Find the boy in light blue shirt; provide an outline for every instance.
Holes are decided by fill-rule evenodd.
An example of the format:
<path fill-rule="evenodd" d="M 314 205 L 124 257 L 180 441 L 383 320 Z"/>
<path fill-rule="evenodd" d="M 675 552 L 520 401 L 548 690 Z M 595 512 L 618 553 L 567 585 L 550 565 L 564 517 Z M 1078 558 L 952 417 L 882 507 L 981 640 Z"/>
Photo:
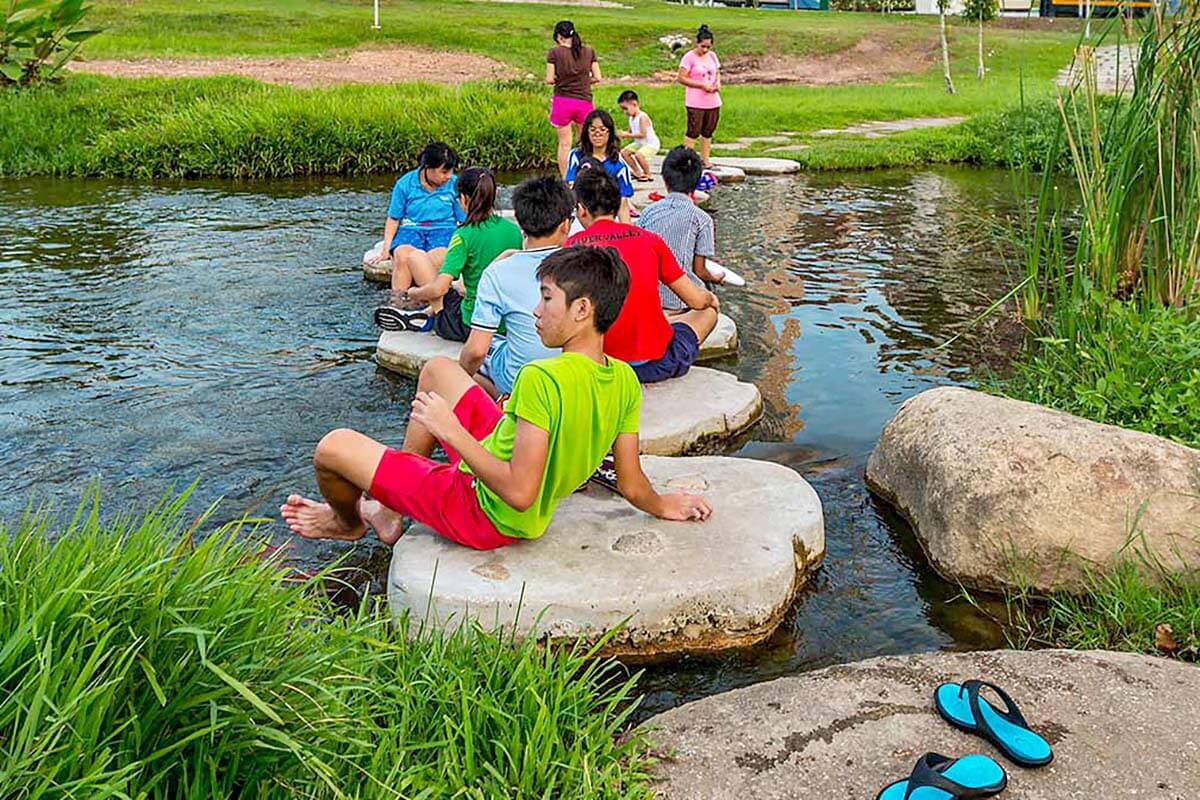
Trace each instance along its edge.
<path fill-rule="evenodd" d="M 480 280 L 471 319 L 471 332 L 460 353 L 459 364 L 494 397 L 510 393 L 519 370 L 530 361 L 557 356 L 558 350 L 547 348 L 541 341 L 533 311 L 542 298 L 537 270 L 543 259 L 561 247 L 568 235 L 575 202 L 571 189 L 557 177 L 545 176 L 526 180 L 513 191 L 512 201 L 517 221 L 525 237 L 525 249 L 502 256 L 487 267 Z"/>

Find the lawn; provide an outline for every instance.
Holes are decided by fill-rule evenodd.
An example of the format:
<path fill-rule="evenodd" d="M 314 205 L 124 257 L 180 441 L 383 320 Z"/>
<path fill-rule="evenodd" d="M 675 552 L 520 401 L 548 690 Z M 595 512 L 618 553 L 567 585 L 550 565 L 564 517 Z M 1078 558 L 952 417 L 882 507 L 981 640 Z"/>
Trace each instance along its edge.
<path fill-rule="evenodd" d="M 304 89 L 223 78 L 157 80 L 71 76 L 64 85 L 0 97 L 0 128 L 18 132 L 0 143 L 0 175 L 253 176 L 394 171 L 408 164 L 425 139 L 444 138 L 458 145 L 467 159 L 500 168 L 543 167 L 553 162 L 553 138 L 544 117 L 550 91 L 539 80 L 552 22 L 568 15 L 601 55 L 607 79 L 595 92 L 598 106 L 613 108 L 620 89 L 637 88 L 665 143 L 682 139 L 682 88 L 652 78 L 676 63 L 657 38 L 664 33 L 687 33 L 704 20 L 715 30 L 717 48 L 726 65 L 756 54 L 796 60 L 843 51 L 866 39 L 887 51 L 920 54 L 913 72 L 894 74 L 878 83 L 813 86 L 791 84 L 727 85 L 719 140 L 789 131 L 810 149 L 788 154 L 812 169 L 885 166 L 954 161 L 1008 163 L 1003 131 L 990 123 L 920 131 L 872 140 L 856 136 L 813 136 L 814 131 L 871 120 L 950 115 L 978 117 L 1017 107 L 1023 94 L 1045 103 L 1053 92 L 1052 76 L 1069 61 L 1078 35 L 1075 24 L 992 27 L 985 36 L 989 74 L 980 82 L 974 75 L 974 28 L 958 19 L 950 26 L 957 95 L 946 94 L 936 59 L 936 18 L 825 12 L 796 13 L 682 6 L 649 0 L 637 0 L 627 9 L 415 0 L 384 0 L 381 31 L 372 31 L 370 2 L 301 2 L 297 0 L 200 0 L 185 7 L 160 0 L 99 0 L 92 19 L 107 30 L 87 43 L 83 55 L 94 59 L 337 54 L 347 48 L 385 44 L 461 49 L 483 54 L 512 66 L 520 79 L 456 88 L 421 85 L 349 85 Z"/>

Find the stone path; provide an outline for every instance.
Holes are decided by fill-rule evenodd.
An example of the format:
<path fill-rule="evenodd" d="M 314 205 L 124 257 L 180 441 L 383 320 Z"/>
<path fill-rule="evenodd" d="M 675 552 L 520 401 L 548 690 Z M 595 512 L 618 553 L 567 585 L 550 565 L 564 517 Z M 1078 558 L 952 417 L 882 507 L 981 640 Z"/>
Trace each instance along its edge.
<path fill-rule="evenodd" d="M 1139 50 L 1139 44 L 1107 45 L 1096 48 L 1094 56 L 1096 68 L 1096 83 L 1098 91 L 1106 93 L 1128 92 L 1133 90 L 1134 69 Z M 1067 87 L 1081 83 L 1084 76 L 1082 65 L 1078 56 L 1074 62 L 1060 70 L 1055 82 L 1060 86 Z"/>
<path fill-rule="evenodd" d="M 842 135 L 860 135 L 866 138 L 880 138 L 906 131 L 951 126 L 963 123 L 967 118 L 963 116 L 944 116 L 942 117 L 921 117 L 882 121 L 869 121 L 837 129 L 820 129 L 813 133 L 819 136 Z"/>
<path fill-rule="evenodd" d="M 873 798 L 882 786 L 908 774 L 916 758 L 928 750 L 952 756 L 980 751 L 999 760 L 1010 775 L 1003 797 L 1012 800 L 1082 800 L 1135 797 L 1150 800 L 1192 800 L 1200 795 L 1200 667 L 1134 654 L 1047 650 L 1019 652 L 938 653 L 874 659 L 775 680 L 696 701 L 652 718 L 646 723 L 659 750 L 673 754 L 656 765 L 658 796 L 667 800 L 811 800 L 815 798 Z M 1055 751 L 1054 761 L 1046 767 L 1028 770 L 1014 767 L 983 739 L 961 732 L 942 721 L 932 706 L 932 694 L 939 683 L 976 677 L 994 681 L 1011 693 L 1032 725 L 1047 737 Z"/>
<path fill-rule="evenodd" d="M 815 491 L 793 470 L 768 462 L 720 457 L 684 458 L 642 457 L 643 468 L 660 491 L 700 491 L 712 500 L 715 512 L 707 522 L 668 522 L 645 515 L 610 490 L 591 487 L 562 501 L 544 537 L 483 553 L 451 543 L 421 525 L 412 527 L 394 547 L 388 587 L 389 606 L 396 616 L 408 609 L 415 625 L 427 615 L 441 625 L 468 615 L 487 627 L 516 625 L 517 635 L 592 643 L 629 618 L 602 652 L 632 660 L 647 660 L 751 645 L 770 635 L 780 623 L 795 594 L 824 556 L 823 510 Z"/>

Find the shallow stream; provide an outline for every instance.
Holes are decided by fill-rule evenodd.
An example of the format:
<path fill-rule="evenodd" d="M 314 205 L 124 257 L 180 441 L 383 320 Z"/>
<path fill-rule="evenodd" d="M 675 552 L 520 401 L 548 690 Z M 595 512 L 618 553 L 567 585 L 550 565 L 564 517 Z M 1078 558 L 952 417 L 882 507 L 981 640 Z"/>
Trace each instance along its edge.
<path fill-rule="evenodd" d="M 32 180 L 0 182 L 0 480 L 0 518 L 14 521 L 26 507 L 47 502 L 68 511 L 98 478 L 108 513 L 136 509 L 199 480 L 191 505 L 196 512 L 222 497 L 217 519 L 273 515 L 288 490 L 312 491 L 311 448 L 330 427 L 353 426 L 387 442 L 400 443 L 414 383 L 375 367 L 372 310 L 385 293 L 362 279 L 358 257 L 379 234 L 388 180 L 375 178 L 141 185 L 98 181 Z M 724 310 L 739 322 L 740 356 L 720 365 L 762 388 L 768 413 L 736 454 L 784 463 L 810 480 L 825 504 L 826 563 L 774 637 L 763 647 L 718 659 L 694 659 L 648 672 L 646 713 L 717 691 L 806 669 L 887 653 L 1000 645 L 1001 631 L 930 570 L 906 525 L 866 492 L 861 473 L 882 426 L 904 399 L 932 385 L 971 381 L 974 368 L 996 355 L 989 336 L 970 324 L 1009 281 L 989 223 L 1011 211 L 1011 185 L 1007 173 L 939 168 L 754 180 L 720 188 L 713 202 L 720 256 L 750 279 L 746 290 L 723 290 Z M 379 589 L 389 554 L 381 546 L 360 545 L 352 558 Z M 295 553 L 306 566 L 327 563 L 346 548 L 299 542 Z M 287 531 L 271 526 L 278 542 Z"/>

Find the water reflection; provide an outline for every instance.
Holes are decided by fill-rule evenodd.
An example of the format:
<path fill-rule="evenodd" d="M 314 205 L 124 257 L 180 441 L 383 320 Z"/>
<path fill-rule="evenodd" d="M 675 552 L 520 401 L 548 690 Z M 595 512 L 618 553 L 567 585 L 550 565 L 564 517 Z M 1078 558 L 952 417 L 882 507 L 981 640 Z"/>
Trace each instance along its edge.
<path fill-rule="evenodd" d="M 400 442 L 413 384 L 374 368 L 371 311 L 383 290 L 362 281 L 357 257 L 378 234 L 388 178 L 361 181 L 314 180 L 138 186 L 90 181 L 25 181 L 0 185 L 0 464 L 0 517 L 12 518 L 31 502 L 75 503 L 92 477 L 101 476 L 109 510 L 133 509 L 200 478 L 195 510 L 222 496 L 221 518 L 272 514 L 287 489 L 314 490 L 309 460 L 316 440 L 331 427 L 350 425 L 387 442 Z M 903 399 L 940 382 L 965 381 L 990 344 L 969 325 L 1006 282 L 1001 261 L 985 233 L 988 221 L 1009 211 L 1006 174 L 939 169 L 761 180 L 721 188 L 715 207 L 721 255 L 751 280 L 747 290 L 724 292 L 724 306 L 741 326 L 740 357 L 722 365 L 762 388 L 768 413 L 739 454 L 783 463 L 811 480 L 823 500 L 827 526 L 827 563 L 767 646 L 721 659 L 695 660 L 648 675 L 646 712 L 709 692 L 828 663 L 884 653 L 997 644 L 997 631 L 930 571 L 904 524 L 870 498 L 862 482 L 863 464 L 882 426 Z M 296 551 L 305 564 L 324 563 L 346 548 L 301 542 Z M 387 552 L 365 547 L 379 574 Z"/>

